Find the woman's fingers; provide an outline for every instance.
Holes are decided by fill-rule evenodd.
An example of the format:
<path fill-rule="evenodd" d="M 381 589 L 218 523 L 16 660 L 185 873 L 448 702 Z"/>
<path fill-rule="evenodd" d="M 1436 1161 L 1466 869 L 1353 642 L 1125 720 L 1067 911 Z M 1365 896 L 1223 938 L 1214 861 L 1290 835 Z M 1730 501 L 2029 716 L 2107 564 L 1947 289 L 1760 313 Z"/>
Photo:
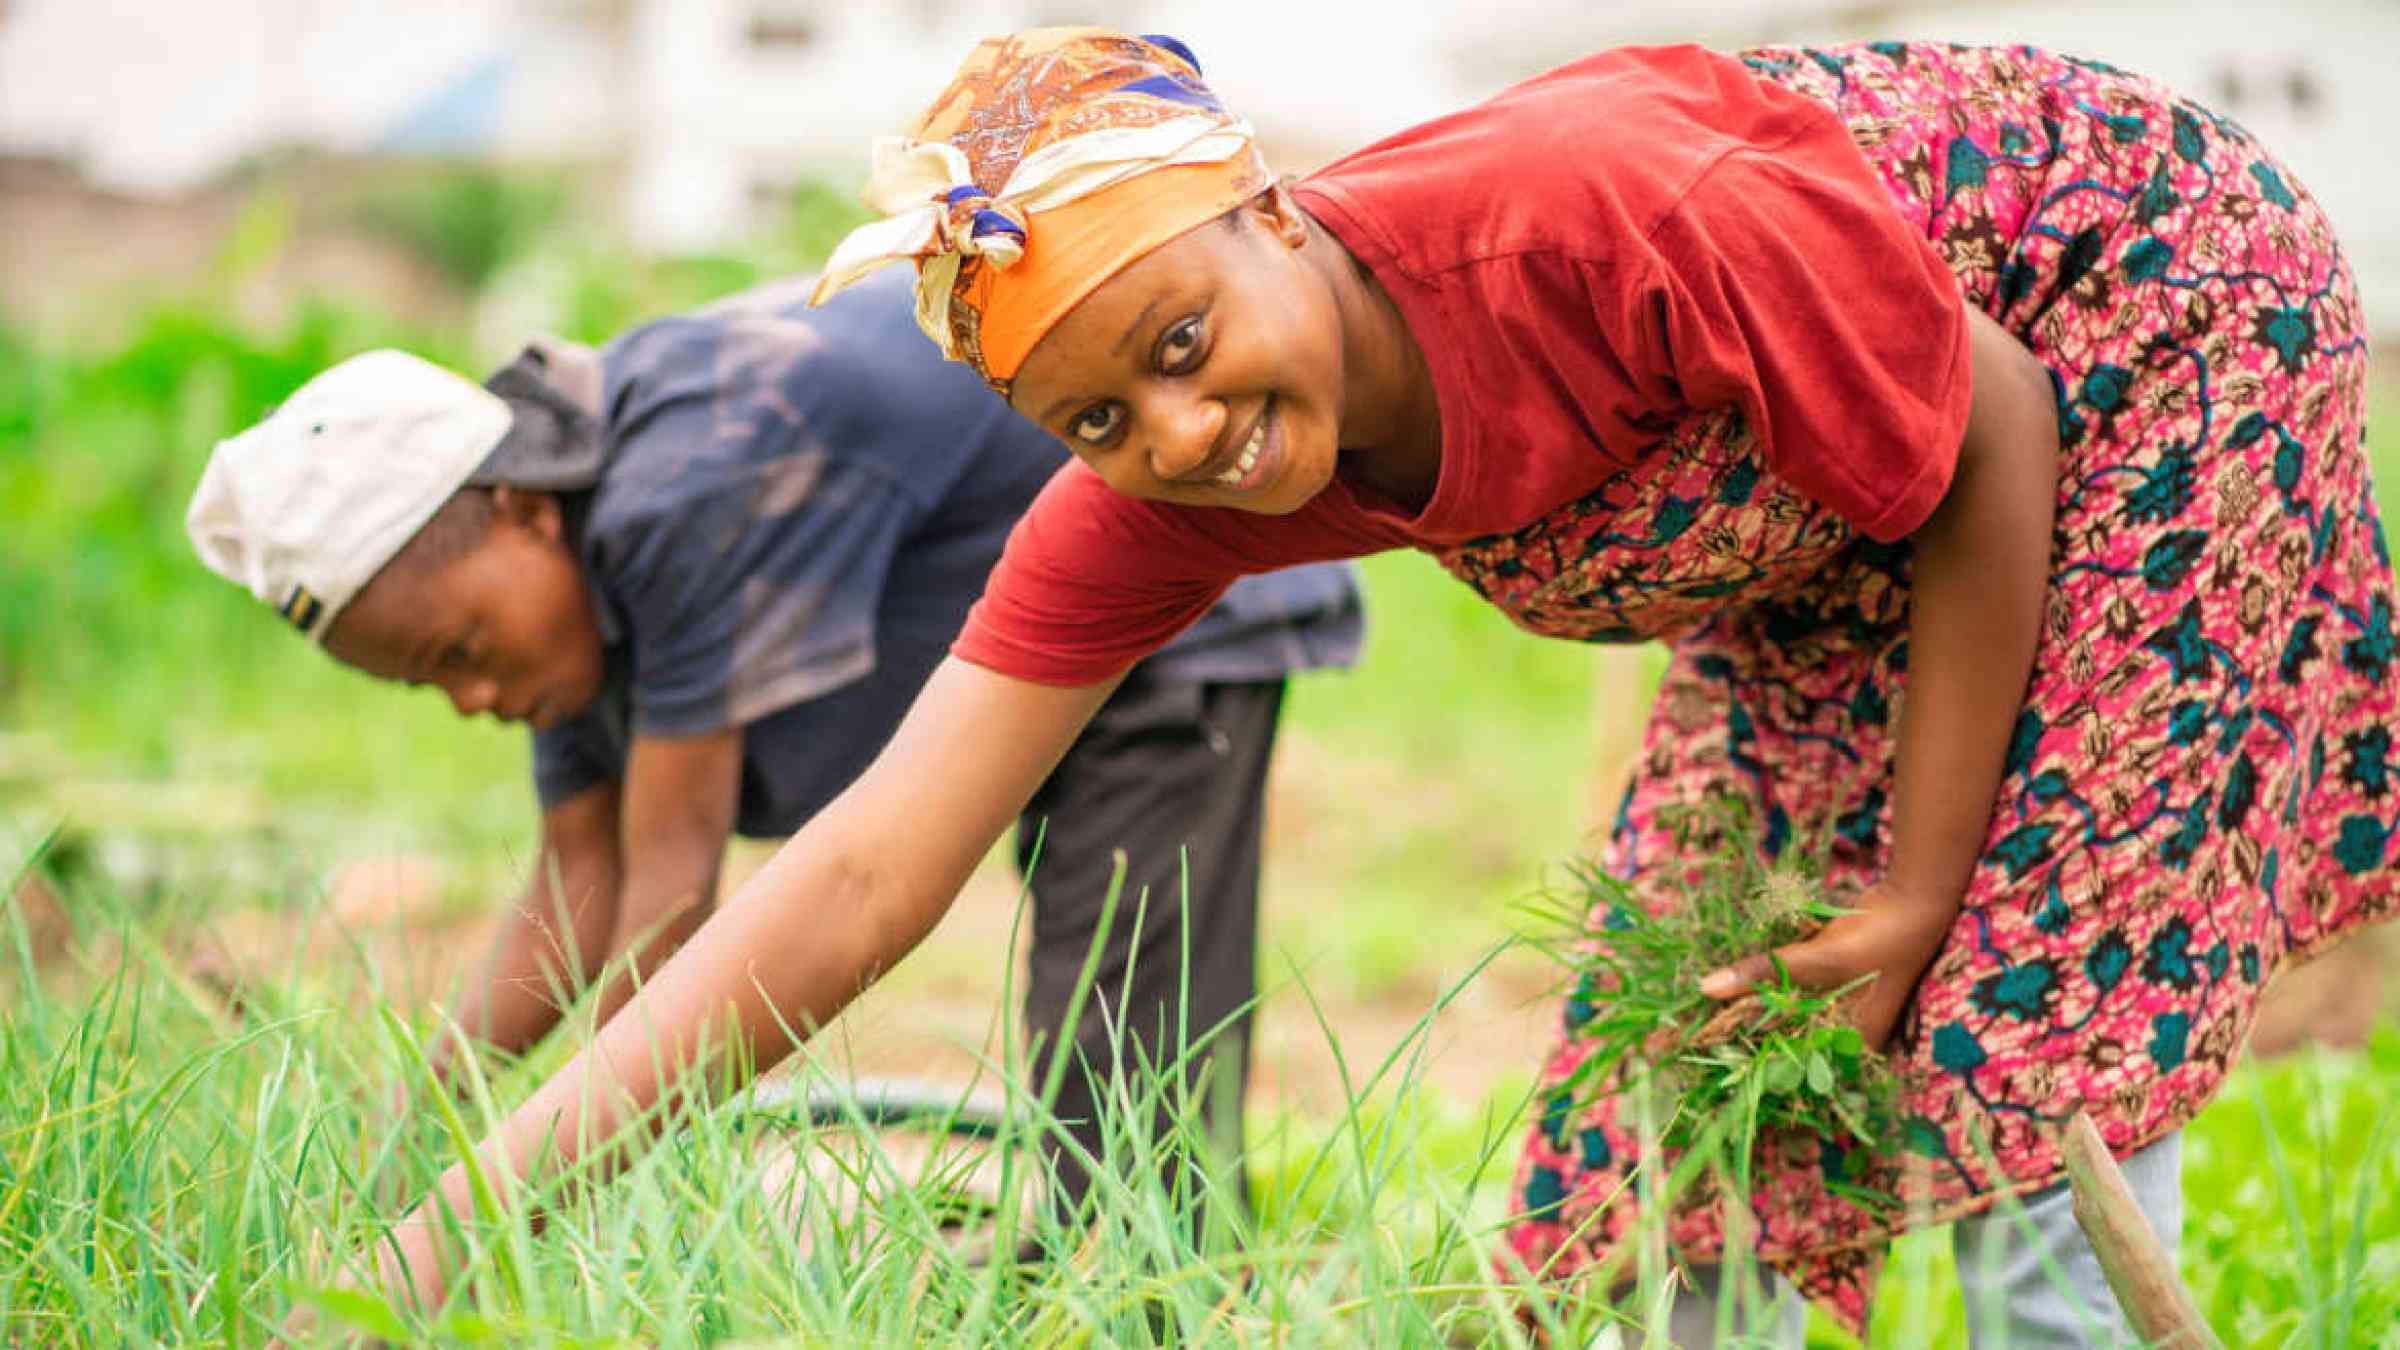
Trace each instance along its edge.
<path fill-rule="evenodd" d="M 1845 935 L 1832 927 L 1816 936 L 1766 953 L 1755 954 L 1704 976 L 1699 986 L 1703 995 L 1720 1000 L 1738 997 L 1775 976 L 1778 962 L 1799 987 L 1818 990 L 1835 988 L 1873 970 L 1873 965 L 1859 963 Z"/>
<path fill-rule="evenodd" d="M 1772 953 L 1763 953 L 1744 958 L 1703 978 L 1700 985 L 1701 992 L 1708 997 L 1722 1001 L 1736 998 L 1773 977 L 1777 960 L 1783 961 L 1788 969 L 1792 969 L 1792 958 L 1801 954 L 1809 944 L 1803 943 L 1784 948 Z"/>

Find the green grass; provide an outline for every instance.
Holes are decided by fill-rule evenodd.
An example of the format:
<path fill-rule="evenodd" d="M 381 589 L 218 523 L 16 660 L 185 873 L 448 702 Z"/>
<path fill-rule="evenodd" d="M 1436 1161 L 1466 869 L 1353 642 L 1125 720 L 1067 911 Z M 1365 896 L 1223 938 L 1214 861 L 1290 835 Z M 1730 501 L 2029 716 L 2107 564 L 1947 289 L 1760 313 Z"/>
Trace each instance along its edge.
<path fill-rule="evenodd" d="M 1342 1107 L 1327 1119 L 1256 1122 L 1258 1225 L 1232 1243 L 1190 1235 L 1183 1210 L 1145 1179 L 1111 1190 L 1102 1228 L 1089 1240 L 1054 1226 L 1040 1206 L 974 1199 L 962 1182 L 974 1158 L 961 1151 L 916 1172 L 873 1148 L 849 1152 L 857 1182 L 789 1181 L 781 1156 L 859 1139 L 849 1126 L 813 1127 L 743 1098 L 674 1122 L 668 1141 L 601 1188 L 555 1176 L 458 1222 L 470 1254 L 450 1309 L 435 1320 L 372 1292 L 331 1293 L 385 1226 L 547 1062 L 501 1067 L 451 1121 L 422 1091 L 406 1117 L 386 1109 L 395 1085 L 421 1083 L 421 1023 L 362 994 L 373 968 L 341 960 L 301 963 L 257 989 L 241 1021 L 175 974 L 155 922 L 94 887 L 74 897 L 87 920 L 85 960 L 37 973 L 12 915 L 0 936 L 0 1340 L 48 1345 L 260 1344 L 300 1305 L 325 1311 L 316 1339 L 366 1332 L 455 1343 L 618 1345 L 1024 1343 L 1522 1344 L 1519 1309 L 1574 1338 L 1620 1315 L 1593 1303 L 1556 1304 L 1494 1265 L 1522 1100 L 1455 1103 L 1420 1080 L 1422 1043 L 1406 1042 L 1382 1064 L 1347 1064 Z M 2324 1347 L 2378 1344 L 2400 1321 L 2400 1143 L 2388 1105 L 2400 1087 L 2400 1031 L 2386 1029 L 2364 1054 L 2310 1056 L 2237 1072 L 2222 1101 L 2188 1129 L 2183 1270 L 2228 1344 Z M 1881 1298 L 1875 1346 L 1961 1345 L 1960 1314 L 1939 1233 L 1901 1243 Z M 965 1262 L 945 1221 L 964 1215 L 1008 1218 L 1042 1248 L 1024 1269 Z M 1156 1141 L 1116 1128 L 1105 1165 L 1143 1179 Z M 1021 1048 L 1008 1051 L 991 1082 L 1042 1082 Z M 997 1146 L 1022 1170 L 1033 1125 L 1013 1124 Z M 30 845 L 19 839 L 0 852 L 0 875 L 13 875 Z M 824 1065 L 809 1065 L 800 1082 L 839 1083 Z M 1014 1118 L 1042 1119 L 1021 1097 Z"/>
<path fill-rule="evenodd" d="M 785 1113 L 734 1103 L 681 1120 L 664 1146 L 597 1191 L 563 1176 L 459 1224 L 471 1253 L 453 1310 L 431 1324 L 374 1293 L 325 1294 L 408 1198 L 460 1155 L 463 1140 L 539 1066 L 507 1071 L 454 1122 L 426 1100 L 405 1120 L 382 1109 L 395 1084 L 422 1080 L 415 1028 L 344 988 L 369 971 L 316 965 L 256 991 L 242 1023 L 176 977 L 138 918 L 117 912 L 124 959 L 42 978 L 25 958 L 6 962 L 11 1011 L 0 1037 L 0 1339 L 51 1344 L 260 1343 L 301 1303 L 328 1311 L 327 1337 L 348 1329 L 462 1342 L 684 1345 L 773 1336 L 805 1344 L 875 1344 L 1256 1339 L 1282 1327 L 1309 1338 L 1435 1344 L 1454 1335 L 1507 1337 L 1508 1289 L 1487 1276 L 1493 1236 L 1467 1202 L 1513 1132 L 1505 1114 L 1467 1131 L 1413 1100 L 1405 1062 L 1358 1067 L 1360 1100 L 1407 1103 L 1275 1135 L 1264 1226 L 1236 1244 L 1193 1236 L 1155 1182 L 1135 1181 L 1114 1194 L 1096 1240 L 1057 1227 L 1040 1207 L 998 1207 L 1050 1257 L 1029 1269 L 964 1263 L 940 1223 L 960 1211 L 957 1161 L 916 1183 L 869 1150 L 860 1186 L 785 1191 L 776 1181 L 778 1156 L 829 1142 Z M 1146 1178 L 1149 1140 L 1122 1130 L 1109 1146 L 1118 1175 Z M 1024 1124 L 994 1146 L 1025 1167 Z M 86 913 L 111 909 L 105 891 L 77 897 Z M 527 1201 L 554 1217 L 537 1236 Z M 1018 1060 L 1005 1081 L 1042 1081 Z M 1020 1101 L 1012 1119 L 1041 1120 L 1036 1104 Z"/>

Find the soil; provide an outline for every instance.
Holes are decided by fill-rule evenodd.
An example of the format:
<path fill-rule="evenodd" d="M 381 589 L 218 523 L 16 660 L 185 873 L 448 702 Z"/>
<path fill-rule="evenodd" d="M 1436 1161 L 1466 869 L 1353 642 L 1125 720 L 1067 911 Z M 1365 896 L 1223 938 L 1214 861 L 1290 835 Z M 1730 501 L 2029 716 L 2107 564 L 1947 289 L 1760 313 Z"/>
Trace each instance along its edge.
<path fill-rule="evenodd" d="M 56 892 L 45 877 L 38 873 L 29 873 L 14 882 L 12 898 L 17 917 L 22 922 L 33 960 L 39 965 L 46 965 L 63 957 L 70 944 L 72 933 L 65 909 Z"/>
<path fill-rule="evenodd" d="M 254 185 L 238 177 L 170 198 L 130 196 L 93 187 L 65 165 L 41 159 L 0 156 L 0 259 L 0 313 L 43 333 L 107 327 L 110 314 L 131 314 L 140 305 L 110 303 L 184 293 L 221 281 L 217 262 Z M 321 157 L 286 165 L 278 180 L 288 188 L 306 228 L 296 228 L 271 260 L 240 280 L 232 299 L 244 316 L 269 323 L 286 314 L 297 297 L 323 293 L 416 323 L 455 325 L 468 313 L 468 299 L 432 264 L 398 245 L 342 225 L 321 208 L 370 178 L 375 168 Z"/>
<path fill-rule="evenodd" d="M 2400 950 L 2388 925 L 2361 933 L 2307 964 L 2278 974 L 2262 1000 L 2248 1046 L 2252 1055 L 2270 1059 L 2313 1044 L 2333 1048 L 2357 1048 L 2365 1045 L 2377 1021 L 2393 1008 L 2395 989 L 2390 973 Z"/>

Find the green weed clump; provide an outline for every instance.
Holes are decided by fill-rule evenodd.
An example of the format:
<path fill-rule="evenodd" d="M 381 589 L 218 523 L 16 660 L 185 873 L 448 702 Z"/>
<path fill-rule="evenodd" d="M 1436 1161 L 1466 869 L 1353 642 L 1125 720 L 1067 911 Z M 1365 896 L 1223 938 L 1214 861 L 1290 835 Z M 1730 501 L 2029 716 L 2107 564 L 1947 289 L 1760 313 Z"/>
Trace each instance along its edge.
<path fill-rule="evenodd" d="M 1659 1145 L 1676 1159 L 1669 1190 L 1678 1192 L 1694 1178 L 1721 1177 L 1745 1191 L 1760 1144 L 1778 1137 L 1811 1136 L 1882 1154 L 1897 1144 L 1897 1076 L 1847 1019 L 1841 1005 L 1856 984 L 1825 992 L 1802 989 L 1777 962 L 1774 977 L 1740 999 L 1719 1003 L 1699 990 L 1706 973 L 1804 939 L 1843 911 L 1826 896 L 1810 851 L 1791 847 L 1768 859 L 1744 806 L 1716 800 L 1671 822 L 1686 864 L 1674 903 L 1653 909 L 1637 898 L 1627 884 L 1586 861 L 1570 867 L 1571 892 L 1544 905 L 1545 923 L 1572 927 L 1542 934 L 1539 944 L 1564 961 L 1575 976 L 1568 1017 L 1572 1035 L 1595 1047 L 1562 1088 L 1576 1106 L 1622 1091 L 1647 1091 L 1660 1105 Z M 1889 1206 L 1893 1197 L 1846 1181 L 1829 1186 L 1861 1205 Z"/>

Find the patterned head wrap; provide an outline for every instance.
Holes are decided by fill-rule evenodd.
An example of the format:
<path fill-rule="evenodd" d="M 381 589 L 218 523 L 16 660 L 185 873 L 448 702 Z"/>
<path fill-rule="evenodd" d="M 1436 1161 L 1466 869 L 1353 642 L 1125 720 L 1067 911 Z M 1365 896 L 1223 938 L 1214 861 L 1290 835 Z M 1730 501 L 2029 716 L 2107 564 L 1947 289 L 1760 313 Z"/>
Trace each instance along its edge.
<path fill-rule="evenodd" d="M 918 323 L 950 359 L 967 361 L 1002 397 L 1028 352 L 1073 305 L 1134 259 L 1251 199 L 1272 182 L 1247 123 L 1229 114 L 1201 82 L 1196 58 L 1172 37 L 1136 37 L 1101 28 L 1050 28 L 982 41 L 908 136 L 879 139 L 863 200 L 888 218 L 853 231 L 829 260 L 812 300 L 820 302 L 881 266 L 906 259 L 917 264 Z"/>

